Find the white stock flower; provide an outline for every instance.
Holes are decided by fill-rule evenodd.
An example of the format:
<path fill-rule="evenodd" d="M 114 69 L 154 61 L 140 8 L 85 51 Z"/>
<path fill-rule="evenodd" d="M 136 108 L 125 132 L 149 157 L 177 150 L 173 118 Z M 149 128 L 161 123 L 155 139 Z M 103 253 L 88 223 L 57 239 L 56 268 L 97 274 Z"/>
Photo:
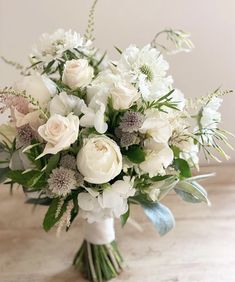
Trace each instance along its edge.
<path fill-rule="evenodd" d="M 100 204 L 103 209 L 111 209 L 112 211 L 112 215 L 118 218 L 123 214 L 127 212 L 128 208 L 127 200 L 130 196 L 134 196 L 135 192 L 135 190 L 133 187 L 133 183 L 127 177 L 126 179 L 117 181 L 113 184 L 112 184 L 110 188 L 104 189 L 103 193 L 97 197 Z"/>
<path fill-rule="evenodd" d="M 108 182 L 114 178 L 121 172 L 122 166 L 122 157 L 120 149 L 116 143 L 111 139 L 105 136 L 97 136 L 85 139 L 83 147 L 80 150 L 77 156 L 77 165 L 78 169 L 83 176 L 85 181 L 96 184 L 100 184 Z"/>
<path fill-rule="evenodd" d="M 69 86 L 73 90 L 81 87 L 85 87 L 89 85 L 94 75 L 94 71 L 92 67 L 90 65 L 89 67 L 89 62 L 85 59 L 79 59 L 75 60 L 71 60 L 66 62 L 65 65 L 62 78 L 63 83 Z"/>
<path fill-rule="evenodd" d="M 115 83 L 113 87 L 110 90 L 110 96 L 111 94 L 113 108 L 117 110 L 122 110 L 129 109 L 133 104 L 136 101 L 140 98 L 140 94 L 136 89 L 136 88 L 129 83 L 120 81 L 120 82 Z"/>
<path fill-rule="evenodd" d="M 131 83 L 135 83 L 138 88 L 139 88 L 142 95 L 143 99 L 147 101 L 151 101 L 168 93 L 171 85 L 173 81 L 171 77 L 166 75 L 167 70 L 169 69 L 169 65 L 163 58 L 159 51 L 155 48 L 152 48 L 149 44 L 140 49 L 133 45 L 132 45 L 122 52 L 121 59 L 117 63 L 117 68 L 122 74 L 130 75 L 131 79 Z"/>
<path fill-rule="evenodd" d="M 202 116 L 200 122 L 203 128 L 211 129 L 216 128 L 217 128 L 217 122 L 218 124 L 221 120 L 221 114 L 217 111 L 219 108 L 223 100 L 222 99 L 217 97 L 213 97 L 206 105 L 203 109 L 202 112 Z"/>
<path fill-rule="evenodd" d="M 81 118 L 80 120 L 80 124 L 81 126 L 91 128 L 89 127 L 94 127 L 98 133 L 102 134 L 106 132 L 108 128 L 108 126 L 105 120 L 105 114 L 106 108 L 104 104 L 98 100 L 92 104 L 94 105 L 88 107 L 85 105 L 81 108 L 81 112 L 84 114 Z"/>
<path fill-rule="evenodd" d="M 139 164 L 140 169 L 147 173 L 149 173 L 150 177 L 157 176 L 155 175 L 161 174 L 165 174 L 165 170 L 172 162 L 174 157 L 173 152 L 166 143 L 157 143 L 152 139 L 147 139 L 144 144 L 145 149 L 147 153 L 147 155 L 145 161 Z"/>
<path fill-rule="evenodd" d="M 26 95 L 30 96 L 40 103 L 39 104 L 42 108 L 46 108 L 47 104 L 50 100 L 52 95 L 54 95 L 56 91 L 56 87 L 52 87 L 53 82 L 47 78 L 44 77 L 39 75 L 29 75 L 31 76 L 26 76 L 24 77 L 20 80 L 16 82 L 14 88 L 18 91 L 26 91 Z"/>
<path fill-rule="evenodd" d="M 119 218 L 122 214 L 126 213 L 128 209 L 128 205 L 127 200 L 130 196 L 134 196 L 136 190 L 133 188 L 133 184 L 128 177 L 127 177 L 122 180 L 117 181 L 109 187 L 104 189 L 101 193 L 93 191 L 87 189 L 88 193 L 83 192 L 78 195 L 78 204 L 83 218 L 87 219 L 89 223 L 102 221 L 103 219 L 114 217 Z"/>
<path fill-rule="evenodd" d="M 63 115 L 61 116 L 66 116 L 70 113 L 72 112 L 76 115 L 80 115 L 81 113 L 81 108 L 85 106 L 85 102 L 81 99 L 73 95 L 69 95 L 65 92 L 62 92 L 57 95 L 54 96 L 50 102 L 49 106 L 49 110 L 51 115 L 58 114 Z"/>
<path fill-rule="evenodd" d="M 77 140 L 79 131 L 79 118 L 71 113 L 66 117 L 64 117 L 58 114 L 55 114 L 49 118 L 47 122 L 43 125 L 38 128 L 38 133 L 47 143 L 43 152 L 38 158 L 39 158 L 47 154 L 55 154 L 64 149 L 66 149 Z"/>
<path fill-rule="evenodd" d="M 146 134 L 151 137 L 157 142 L 162 143 L 167 143 L 172 134 L 172 131 L 171 126 L 167 119 L 166 119 L 162 117 L 161 116 L 159 112 L 151 112 L 151 111 L 146 114 L 146 118 L 143 124 L 139 130 L 141 133 Z"/>

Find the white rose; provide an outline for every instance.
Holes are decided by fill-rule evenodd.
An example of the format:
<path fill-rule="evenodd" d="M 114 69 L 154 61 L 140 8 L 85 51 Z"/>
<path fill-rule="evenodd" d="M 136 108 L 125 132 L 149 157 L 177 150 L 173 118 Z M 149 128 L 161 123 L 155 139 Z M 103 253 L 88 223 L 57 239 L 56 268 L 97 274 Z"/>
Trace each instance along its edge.
<path fill-rule="evenodd" d="M 157 143 L 152 139 L 147 139 L 144 144 L 147 154 L 146 160 L 139 165 L 142 170 L 147 173 L 149 173 L 150 177 L 157 176 L 155 175 L 161 174 L 165 174 L 165 168 L 166 168 L 172 163 L 174 155 L 173 156 L 173 151 L 171 150 L 167 144 L 161 143 Z"/>
<path fill-rule="evenodd" d="M 80 59 L 76 60 L 71 60 L 66 62 L 63 74 L 62 80 L 64 84 L 68 85 L 71 89 L 75 89 L 81 87 L 86 87 L 92 80 L 94 73 L 93 68 L 91 67 L 86 59 Z"/>
<path fill-rule="evenodd" d="M 62 92 L 59 94 L 54 96 L 49 105 L 49 110 L 51 115 L 58 114 L 63 115 L 61 116 L 66 116 L 70 113 L 72 112 L 76 115 L 80 115 L 81 113 L 81 108 L 85 106 L 85 102 L 81 99 L 77 97 L 72 95 L 68 95 L 67 93 L 63 92 Z"/>
<path fill-rule="evenodd" d="M 85 180 L 90 183 L 99 184 L 106 183 L 117 176 L 121 172 L 122 168 L 122 156 L 120 150 L 118 146 L 114 141 L 109 138 L 105 136 L 96 136 L 94 137 L 85 139 L 84 145 L 79 152 L 77 156 L 77 165 L 78 169 L 83 175 Z"/>
<path fill-rule="evenodd" d="M 154 141 L 161 143 L 167 143 L 172 134 L 172 130 L 169 122 L 168 121 L 168 120 L 162 118 L 159 113 L 155 112 L 151 113 L 148 113 L 146 118 L 142 126 L 139 130 L 141 133 L 146 134 L 154 139 Z"/>
<path fill-rule="evenodd" d="M 16 82 L 14 88 L 18 91 L 26 91 L 27 95 L 32 97 L 37 101 L 38 101 L 41 107 L 46 107 L 48 102 L 50 101 L 52 95 L 54 95 L 56 91 L 56 88 L 51 86 L 53 83 L 50 79 L 43 76 L 37 75 L 29 75 L 31 76 L 26 76 L 22 79 L 20 81 Z"/>
<path fill-rule="evenodd" d="M 50 154 L 55 154 L 64 149 L 66 149 L 77 140 L 79 131 L 79 118 L 71 113 L 66 118 L 58 114 L 55 114 L 48 119 L 47 123 L 43 125 L 38 128 L 38 133 L 47 143 L 43 152 L 38 158 L 42 157 L 43 155 Z"/>
<path fill-rule="evenodd" d="M 111 95 L 113 108 L 117 110 L 124 110 L 130 108 L 136 100 L 137 101 L 140 97 L 140 93 L 138 93 L 135 87 L 128 83 L 124 82 L 119 82 L 115 83 L 114 87 L 110 89 L 110 93 Z"/>

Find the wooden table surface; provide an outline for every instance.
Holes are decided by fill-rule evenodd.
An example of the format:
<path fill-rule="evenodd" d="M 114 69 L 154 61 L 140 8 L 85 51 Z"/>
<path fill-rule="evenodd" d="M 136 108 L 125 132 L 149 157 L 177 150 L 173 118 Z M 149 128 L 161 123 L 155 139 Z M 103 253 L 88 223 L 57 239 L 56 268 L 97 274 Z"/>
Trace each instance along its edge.
<path fill-rule="evenodd" d="M 168 196 L 164 202 L 174 212 L 177 223 L 176 228 L 162 239 L 145 217 L 140 208 L 132 209 L 132 216 L 145 229 L 142 233 L 136 230 L 131 224 L 127 224 L 123 231 L 117 222 L 117 237 L 122 253 L 128 263 L 128 267 L 121 277 L 113 281 L 147 282 L 235 282 L 235 166 L 227 166 L 226 167 L 204 168 L 202 172 L 217 171 L 217 176 L 209 181 L 205 182 L 212 204 L 210 208 L 202 204 L 189 204 L 183 202 L 173 194 Z M 41 227 L 43 217 L 46 211 L 46 207 L 38 207 L 32 214 L 32 206 L 24 204 L 24 196 L 20 189 L 16 190 L 13 197 L 9 195 L 8 188 L 0 186 L 0 282 L 63 282 L 84 281 L 71 266 L 72 259 L 82 240 L 81 224 L 79 220 L 74 224 L 68 233 L 62 233 L 60 238 L 55 237 L 55 232 L 45 233 Z"/>

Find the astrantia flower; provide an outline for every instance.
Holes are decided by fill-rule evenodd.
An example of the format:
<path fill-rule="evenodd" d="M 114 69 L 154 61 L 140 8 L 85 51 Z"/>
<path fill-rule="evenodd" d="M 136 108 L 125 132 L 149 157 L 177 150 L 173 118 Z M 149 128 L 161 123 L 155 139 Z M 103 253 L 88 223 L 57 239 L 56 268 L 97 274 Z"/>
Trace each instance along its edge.
<path fill-rule="evenodd" d="M 76 170 L 76 158 L 74 156 L 67 154 L 63 156 L 62 155 L 60 162 L 60 164 L 62 167 L 74 170 Z"/>
<path fill-rule="evenodd" d="M 77 185 L 77 182 L 75 176 L 75 171 L 61 167 L 53 170 L 48 180 L 49 187 L 48 188 L 54 195 L 59 196 L 63 196 L 63 197 L 69 194 L 73 188 L 74 189 Z"/>
<path fill-rule="evenodd" d="M 30 144 L 32 140 L 36 137 L 36 132 L 28 125 L 30 124 L 27 124 L 22 126 L 18 128 L 17 129 L 17 144 L 19 147 L 24 146 L 26 146 Z"/>
<path fill-rule="evenodd" d="M 166 94 L 168 92 L 171 85 L 173 81 L 171 77 L 165 75 L 169 67 L 168 63 L 165 61 L 159 51 L 155 48 L 152 48 L 149 44 L 140 49 L 132 45 L 122 52 L 121 59 L 117 63 L 117 69 L 122 73 L 131 76 L 131 82 L 137 86 L 141 92 L 142 96 L 145 101 L 151 101 Z"/>
<path fill-rule="evenodd" d="M 139 130 L 139 129 L 142 125 L 144 120 L 144 116 L 140 113 L 139 112 L 127 111 L 129 112 L 124 112 L 126 113 L 122 116 L 121 121 L 119 125 L 120 129 L 124 132 L 130 132 L 128 133 L 134 132 Z"/>
<path fill-rule="evenodd" d="M 135 144 L 139 144 L 140 140 L 137 134 L 136 133 L 132 133 L 127 132 L 123 133 L 120 141 L 121 148 L 122 147 L 127 147 Z"/>

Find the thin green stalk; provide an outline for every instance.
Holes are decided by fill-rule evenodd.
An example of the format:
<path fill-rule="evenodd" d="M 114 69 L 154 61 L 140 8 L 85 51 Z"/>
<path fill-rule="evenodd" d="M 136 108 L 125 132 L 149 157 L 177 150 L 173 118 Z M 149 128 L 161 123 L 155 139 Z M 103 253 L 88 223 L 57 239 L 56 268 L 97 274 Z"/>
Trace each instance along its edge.
<path fill-rule="evenodd" d="M 91 244 L 87 242 L 87 246 L 88 256 L 89 264 L 91 271 L 92 278 L 94 282 L 97 282 L 98 281 L 97 278 L 95 269 L 93 259 L 91 248 Z"/>

